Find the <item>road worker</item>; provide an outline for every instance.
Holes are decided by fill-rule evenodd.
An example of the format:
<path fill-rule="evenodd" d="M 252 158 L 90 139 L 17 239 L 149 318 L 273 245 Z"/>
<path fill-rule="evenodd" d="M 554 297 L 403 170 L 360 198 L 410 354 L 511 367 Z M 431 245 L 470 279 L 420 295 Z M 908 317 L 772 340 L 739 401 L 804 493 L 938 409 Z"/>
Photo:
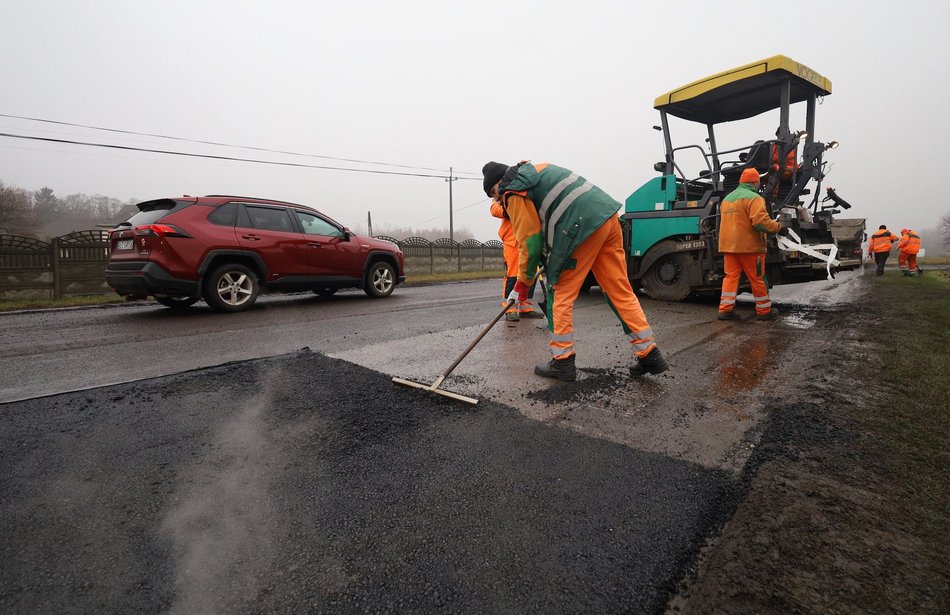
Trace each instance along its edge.
<path fill-rule="evenodd" d="M 576 380 L 575 351 L 573 336 L 573 307 L 588 272 L 592 271 L 631 342 L 637 362 L 629 369 L 633 377 L 660 373 L 668 369 L 668 365 L 654 342 L 653 333 L 628 279 L 620 226 L 616 214 L 621 205 L 600 189 L 570 170 L 550 164 L 524 161 L 511 167 L 491 161 L 483 167 L 484 189 L 488 195 L 499 200 L 512 224 L 519 247 L 519 269 L 512 296 L 526 300 L 532 272 L 543 262 L 548 283 L 547 305 L 551 360 L 535 367 L 535 374 L 565 381 Z"/>
<path fill-rule="evenodd" d="M 771 146 L 771 171 L 777 173 L 781 172 L 781 178 L 787 181 L 792 179 L 799 166 L 796 161 L 797 157 L 797 147 L 793 147 L 786 153 L 784 165 L 781 161 L 780 152 L 780 144 L 774 141 Z M 774 134 L 778 139 L 780 136 L 780 129 Z"/>
<path fill-rule="evenodd" d="M 897 236 L 892 233 L 882 224 L 877 232 L 869 238 L 868 256 L 874 258 L 876 263 L 876 275 L 880 276 L 884 275 L 884 269 L 886 261 L 890 253 L 893 243 L 899 240 Z"/>
<path fill-rule="evenodd" d="M 901 229 L 901 237 L 897 245 L 898 249 L 899 265 L 904 276 L 920 275 L 920 271 L 917 265 L 917 255 L 920 249 L 920 236 L 913 231 L 908 229 Z"/>
<path fill-rule="evenodd" d="M 769 217 L 763 197 L 757 193 L 761 176 L 753 166 L 742 170 L 739 186 L 725 197 L 720 206 L 721 219 L 718 242 L 719 250 L 724 256 L 725 276 L 723 280 L 718 320 L 741 320 L 734 310 L 739 286 L 740 274 L 744 274 L 749 281 L 755 303 L 756 318 L 760 320 L 771 320 L 778 316 L 778 310 L 772 307 L 767 286 L 764 279 L 766 247 L 765 233 L 778 233 L 782 228 L 782 223 Z"/>
<path fill-rule="evenodd" d="M 490 210 L 492 216 L 501 219 L 498 235 L 502 242 L 504 263 L 506 271 L 503 283 L 503 305 L 508 303 L 508 298 L 512 292 L 517 281 L 519 258 L 519 250 L 510 219 L 506 215 L 502 205 L 497 199 L 492 199 Z M 532 283 L 528 291 L 527 300 L 523 302 L 516 301 L 506 312 L 506 320 L 516 322 L 522 318 L 537 319 L 545 317 L 539 312 L 535 311 L 533 301 L 536 283 Z M 530 272 L 532 276 L 536 272 Z"/>

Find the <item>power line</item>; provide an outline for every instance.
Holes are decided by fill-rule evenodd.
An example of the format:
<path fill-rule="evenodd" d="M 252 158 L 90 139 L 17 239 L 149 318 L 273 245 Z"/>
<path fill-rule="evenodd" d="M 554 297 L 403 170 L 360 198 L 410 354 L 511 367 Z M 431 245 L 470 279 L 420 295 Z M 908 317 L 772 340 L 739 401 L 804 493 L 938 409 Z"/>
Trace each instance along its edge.
<path fill-rule="evenodd" d="M 462 207 L 455 210 L 455 212 L 459 212 L 484 203 L 487 199 L 483 199 Z M 420 222 L 414 223 L 418 225 L 424 224 L 444 217 L 448 214 L 442 214 L 440 215 Z"/>
<path fill-rule="evenodd" d="M 245 149 L 273 153 L 297 156 L 309 157 L 373 165 L 412 169 L 436 171 L 443 171 L 443 169 L 363 160 L 312 154 L 250 146 L 230 144 L 219 142 L 192 139 L 181 137 L 96 126 L 48 119 L 14 115 L 0 113 L 0 117 L 60 125 L 78 127 L 123 134 L 152 137 L 201 144 Z M 481 175 L 479 173 L 461 171 L 464 173 L 474 175 Z"/>
<path fill-rule="evenodd" d="M 142 148 L 127 146 L 89 142 L 5 133 L 0 133 L 0 137 L 4 137 L 64 144 L 142 152 L 198 158 L 282 166 L 368 173 L 375 174 L 448 179 L 448 175 L 443 175 L 389 171 L 328 166 L 299 163 L 273 161 L 215 155 Z M 453 177 L 458 180 L 477 180 L 481 178 L 467 178 Z"/>

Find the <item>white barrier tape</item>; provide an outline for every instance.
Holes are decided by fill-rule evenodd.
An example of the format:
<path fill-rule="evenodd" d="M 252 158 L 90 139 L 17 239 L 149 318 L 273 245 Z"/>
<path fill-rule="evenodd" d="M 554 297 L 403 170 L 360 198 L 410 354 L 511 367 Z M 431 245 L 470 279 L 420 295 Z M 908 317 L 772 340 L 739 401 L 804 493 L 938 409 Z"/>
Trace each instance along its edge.
<path fill-rule="evenodd" d="M 827 279 L 832 279 L 831 266 L 836 266 L 840 265 L 840 261 L 835 258 L 837 253 L 837 246 L 833 244 L 802 244 L 799 236 L 792 229 L 785 229 L 793 240 L 779 235 L 776 236 L 779 249 L 786 251 L 795 251 L 803 253 L 813 257 L 826 263 L 827 275 Z M 828 254 L 823 254 L 817 250 L 828 250 Z"/>

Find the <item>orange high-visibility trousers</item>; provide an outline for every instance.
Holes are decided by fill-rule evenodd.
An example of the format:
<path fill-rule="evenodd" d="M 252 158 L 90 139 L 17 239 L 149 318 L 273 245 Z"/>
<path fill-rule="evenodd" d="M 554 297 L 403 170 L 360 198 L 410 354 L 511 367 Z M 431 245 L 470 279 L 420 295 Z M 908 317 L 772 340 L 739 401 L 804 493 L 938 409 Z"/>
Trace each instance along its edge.
<path fill-rule="evenodd" d="M 724 253 L 724 264 L 725 276 L 723 280 L 719 312 L 733 312 L 738 292 L 740 274 L 744 273 L 750 283 L 755 303 L 756 314 L 765 314 L 771 312 L 771 303 L 767 286 L 764 281 L 765 265 L 765 254 L 757 253 Z"/>
<path fill-rule="evenodd" d="M 900 251 L 898 256 L 899 260 L 899 266 L 901 270 L 912 272 L 918 272 L 917 261 L 917 255 Z"/>
<path fill-rule="evenodd" d="M 625 334 L 629 337 L 636 356 L 645 357 L 656 346 L 653 340 L 653 333 L 627 276 L 626 260 L 620 226 L 616 218 L 611 217 L 589 237 L 580 244 L 571 256 L 576 262 L 575 268 L 562 271 L 556 284 L 549 287 L 549 329 L 552 335 L 550 346 L 553 358 L 565 358 L 574 354 L 573 323 L 573 307 L 588 272 L 592 271 L 612 308 L 620 320 Z"/>

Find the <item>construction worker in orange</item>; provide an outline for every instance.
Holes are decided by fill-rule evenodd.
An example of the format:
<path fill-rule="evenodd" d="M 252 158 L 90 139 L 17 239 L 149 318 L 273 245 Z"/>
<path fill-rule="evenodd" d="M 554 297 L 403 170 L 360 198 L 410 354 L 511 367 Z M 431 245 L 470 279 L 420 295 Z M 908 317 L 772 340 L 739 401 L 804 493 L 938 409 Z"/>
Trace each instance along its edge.
<path fill-rule="evenodd" d="M 519 264 L 519 248 L 511 222 L 505 213 L 502 205 L 498 200 L 492 199 L 490 210 L 492 216 L 501 219 L 498 235 L 503 245 L 503 255 L 506 271 L 503 284 L 503 305 L 508 303 L 507 299 L 512 292 L 517 279 Z M 539 319 L 544 317 L 541 313 L 534 310 L 533 298 L 536 284 L 532 283 L 529 289 L 526 301 L 522 302 L 516 301 L 507 311 L 505 316 L 506 321 L 517 322 L 522 318 Z M 532 277 L 535 272 L 531 272 Z"/>
<path fill-rule="evenodd" d="M 908 229 L 901 229 L 901 238 L 898 243 L 899 261 L 899 265 L 904 276 L 920 275 L 920 271 L 917 265 L 917 255 L 920 249 L 920 236 L 913 231 Z"/>
<path fill-rule="evenodd" d="M 547 304 L 551 359 L 534 367 L 537 375 L 572 382 L 576 377 L 573 319 L 573 307 L 588 272 L 593 271 L 633 348 L 637 361 L 629 370 L 634 377 L 660 373 L 669 368 L 655 343 L 652 330 L 628 280 L 620 226 L 616 215 L 621 205 L 599 188 L 570 170 L 550 164 L 524 161 L 511 167 L 491 161 L 483 167 L 484 189 L 492 197 L 500 201 L 512 224 L 519 247 L 519 271 L 512 295 L 520 300 L 526 299 L 533 272 L 543 262 L 548 285 Z"/>
<path fill-rule="evenodd" d="M 882 224 L 877 232 L 869 238 L 868 256 L 873 257 L 876 263 L 876 275 L 880 276 L 884 275 L 884 269 L 886 261 L 890 253 L 893 243 L 900 239 L 892 233 Z"/>
<path fill-rule="evenodd" d="M 720 207 L 721 216 L 718 242 L 719 252 L 724 254 L 724 274 L 718 320 L 742 320 L 735 312 L 735 305 L 739 287 L 740 274 L 744 274 L 749 281 L 755 303 L 756 319 L 769 320 L 776 318 L 779 312 L 772 306 L 764 276 L 765 272 L 766 233 L 778 233 L 783 227 L 781 222 L 770 218 L 765 206 L 765 200 L 758 192 L 760 177 L 758 172 L 753 166 L 742 170 L 739 186 L 725 197 Z"/>

